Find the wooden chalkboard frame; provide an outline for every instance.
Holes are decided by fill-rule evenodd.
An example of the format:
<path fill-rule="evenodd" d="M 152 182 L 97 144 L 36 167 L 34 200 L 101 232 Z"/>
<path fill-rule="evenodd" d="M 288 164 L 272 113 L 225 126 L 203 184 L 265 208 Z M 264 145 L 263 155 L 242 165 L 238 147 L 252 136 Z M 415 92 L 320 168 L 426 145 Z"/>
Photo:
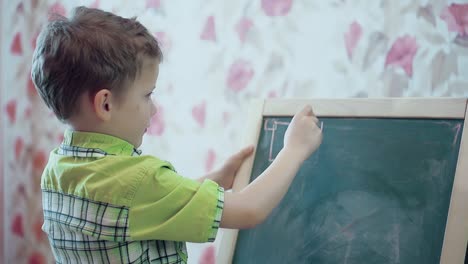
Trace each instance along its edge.
<path fill-rule="evenodd" d="M 464 120 L 464 124 L 455 176 L 452 191 L 440 262 L 441 264 L 463 263 L 466 252 L 468 237 L 468 119 L 467 98 L 386 98 L 378 99 L 354 98 L 350 99 L 281 99 L 256 100 L 252 101 L 248 114 L 249 118 L 246 129 L 246 135 L 244 139 L 244 145 L 257 145 L 259 139 L 263 118 L 270 116 L 292 116 L 306 104 L 310 104 L 318 118 L 323 117 L 359 117 L 384 118 L 458 119 Z M 224 229 L 217 256 L 217 264 L 231 263 L 233 257 L 238 234 L 238 230 Z M 254 161 L 255 152 L 242 166 L 239 170 L 233 185 L 233 191 L 240 191 L 249 183 Z"/>

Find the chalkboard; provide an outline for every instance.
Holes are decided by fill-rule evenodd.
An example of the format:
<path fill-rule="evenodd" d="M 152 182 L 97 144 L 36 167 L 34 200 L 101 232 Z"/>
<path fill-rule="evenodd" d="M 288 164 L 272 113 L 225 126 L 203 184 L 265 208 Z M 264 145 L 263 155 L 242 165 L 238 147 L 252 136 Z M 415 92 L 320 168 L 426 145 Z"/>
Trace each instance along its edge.
<path fill-rule="evenodd" d="M 463 120 L 376 119 L 323 118 L 324 134 L 322 146 L 304 163 L 284 199 L 263 224 L 251 230 L 240 231 L 233 263 L 425 263 L 439 263 L 451 194 L 459 150 Z M 252 180 L 267 168 L 283 145 L 283 138 L 290 118 L 264 118 L 264 128 L 260 136 L 252 174 Z"/>
<path fill-rule="evenodd" d="M 220 263 L 331 263 L 349 264 L 358 263 L 462 263 L 465 257 L 468 235 L 468 216 L 466 208 L 468 181 L 466 155 L 467 145 L 463 138 L 466 119 L 466 99 L 430 100 L 410 100 L 392 99 L 387 101 L 370 100 L 336 101 L 307 101 L 281 100 L 273 102 L 265 101 L 255 109 L 260 118 L 249 125 L 256 131 L 247 142 L 256 142 L 256 152 L 250 164 L 245 167 L 236 180 L 234 190 L 238 191 L 255 179 L 271 164 L 283 145 L 284 134 L 295 110 L 305 103 L 311 104 L 323 125 L 323 142 L 319 149 L 303 164 L 282 201 L 273 211 L 266 221 L 252 229 L 233 232 L 227 231 L 226 237 L 221 243 Z"/>

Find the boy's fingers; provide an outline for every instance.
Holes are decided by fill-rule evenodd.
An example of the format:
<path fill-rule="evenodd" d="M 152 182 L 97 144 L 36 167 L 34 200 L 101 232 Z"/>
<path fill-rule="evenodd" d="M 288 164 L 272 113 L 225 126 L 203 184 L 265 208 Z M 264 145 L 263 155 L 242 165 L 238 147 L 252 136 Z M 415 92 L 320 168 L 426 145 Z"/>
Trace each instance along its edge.
<path fill-rule="evenodd" d="M 317 117 L 313 116 L 311 117 L 314 123 L 317 124 L 318 124 L 319 121 Z"/>
<path fill-rule="evenodd" d="M 302 115 L 309 116 L 313 116 L 314 114 L 312 107 L 310 105 L 306 105 L 299 113 Z"/>
<path fill-rule="evenodd" d="M 237 160 L 242 160 L 246 158 L 251 155 L 254 149 L 254 146 L 249 146 L 242 149 L 231 157 Z"/>
<path fill-rule="evenodd" d="M 240 152 L 243 154 L 242 156 L 246 157 L 250 155 L 253 151 L 254 150 L 254 146 L 249 146 L 245 148 Z"/>

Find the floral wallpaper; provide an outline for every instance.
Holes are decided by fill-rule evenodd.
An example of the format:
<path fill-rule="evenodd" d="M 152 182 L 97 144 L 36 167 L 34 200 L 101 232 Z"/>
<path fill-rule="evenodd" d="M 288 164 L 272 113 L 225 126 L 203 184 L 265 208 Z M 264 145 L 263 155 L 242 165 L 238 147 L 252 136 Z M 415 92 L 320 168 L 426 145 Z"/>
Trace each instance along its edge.
<path fill-rule="evenodd" d="M 226 1 L 141 0 L 131 1 L 92 0 L 88 1 L 57 0 L 12 0 L 1 2 L 1 71 L 0 97 L 1 145 L 5 151 L 0 151 L 5 194 L 3 215 L 4 221 L 5 263 L 52 263 L 52 258 L 46 237 L 41 230 L 42 220 L 39 183 L 42 169 L 46 163 L 49 151 L 61 142 L 64 126 L 58 122 L 40 100 L 30 79 L 31 56 L 40 27 L 46 23 L 50 11 L 68 15 L 74 6 L 83 5 L 105 9 L 126 17 L 135 16 L 162 42 L 165 59 L 161 65 L 156 97 L 160 112 L 153 119 L 142 146 L 143 151 L 170 160 L 182 175 L 195 178 L 217 167 L 231 154 L 243 146 L 239 144 L 244 134 L 243 126 L 249 100 L 255 98 L 288 98 L 411 97 L 468 97 L 468 1 L 419 0 L 395 1 L 334 0 L 318 1 L 296 0 L 248 0 Z M 213 244 L 189 244 L 190 263 L 214 263 L 219 239 Z"/>

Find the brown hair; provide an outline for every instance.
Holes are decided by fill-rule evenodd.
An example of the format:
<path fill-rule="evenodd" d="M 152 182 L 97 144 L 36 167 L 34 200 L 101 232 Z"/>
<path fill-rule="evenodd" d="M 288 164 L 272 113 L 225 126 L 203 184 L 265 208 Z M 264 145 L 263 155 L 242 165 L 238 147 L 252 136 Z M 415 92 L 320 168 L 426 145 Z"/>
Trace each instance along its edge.
<path fill-rule="evenodd" d="M 162 61 L 162 52 L 156 40 L 136 18 L 127 19 L 105 11 L 83 7 L 76 7 L 70 19 L 59 16 L 45 27 L 38 37 L 31 70 L 32 79 L 40 95 L 48 107 L 52 109 L 57 117 L 63 121 L 69 119 L 77 110 L 77 99 L 86 92 L 93 96 L 99 89 L 106 88 L 120 95 L 129 83 L 133 82 L 141 70 L 143 58 L 150 57 Z"/>

